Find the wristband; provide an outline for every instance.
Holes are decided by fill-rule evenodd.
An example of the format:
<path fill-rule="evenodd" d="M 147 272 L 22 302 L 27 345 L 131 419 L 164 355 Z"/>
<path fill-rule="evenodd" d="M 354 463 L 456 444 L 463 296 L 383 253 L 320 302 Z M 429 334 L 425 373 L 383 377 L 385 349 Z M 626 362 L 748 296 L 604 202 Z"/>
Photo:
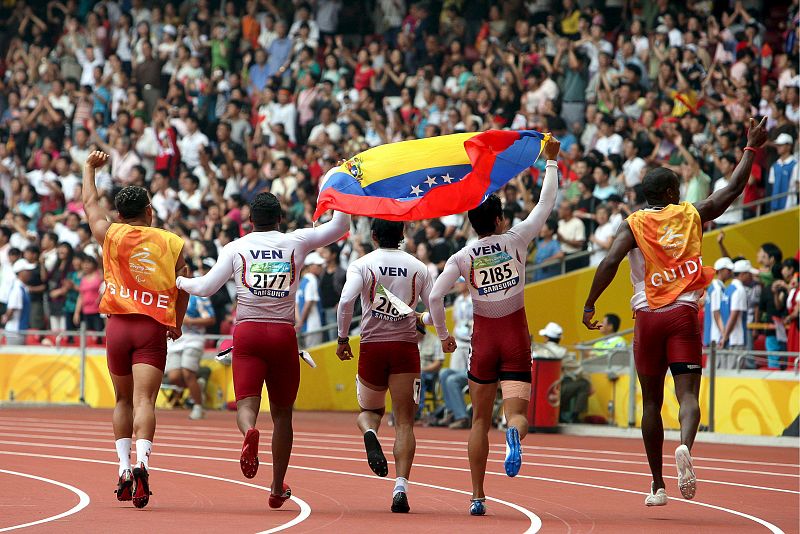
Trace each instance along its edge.
<path fill-rule="evenodd" d="M 344 345 L 349 343 L 349 337 L 338 337 L 337 343 L 340 345 Z"/>
<path fill-rule="evenodd" d="M 584 307 L 583 309 L 584 313 L 590 313 L 595 311 L 595 307 L 593 306 L 591 307 Z"/>
<path fill-rule="evenodd" d="M 757 152 L 756 148 L 748 146 L 747 146 L 742 150 L 745 151 L 751 151 L 755 155 Z"/>

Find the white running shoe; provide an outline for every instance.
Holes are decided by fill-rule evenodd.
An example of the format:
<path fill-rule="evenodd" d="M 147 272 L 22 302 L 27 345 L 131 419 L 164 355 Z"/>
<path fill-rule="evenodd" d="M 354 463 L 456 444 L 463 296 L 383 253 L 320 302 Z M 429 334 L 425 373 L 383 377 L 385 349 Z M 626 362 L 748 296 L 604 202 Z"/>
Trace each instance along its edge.
<path fill-rule="evenodd" d="M 663 506 L 667 505 L 668 499 L 667 493 L 663 487 L 654 492 L 653 491 L 654 487 L 654 483 L 651 482 L 651 492 L 647 496 L 645 500 L 646 506 Z"/>
<path fill-rule="evenodd" d="M 696 477 L 693 468 L 692 459 L 687 445 L 681 445 L 675 449 L 675 455 L 678 477 L 678 484 L 680 492 L 685 499 L 691 499 L 695 496 L 696 490 Z"/>
<path fill-rule="evenodd" d="M 195 404 L 192 408 L 191 412 L 189 416 L 189 419 L 194 420 L 198 420 L 203 418 L 204 416 L 204 411 L 201 405 Z"/>

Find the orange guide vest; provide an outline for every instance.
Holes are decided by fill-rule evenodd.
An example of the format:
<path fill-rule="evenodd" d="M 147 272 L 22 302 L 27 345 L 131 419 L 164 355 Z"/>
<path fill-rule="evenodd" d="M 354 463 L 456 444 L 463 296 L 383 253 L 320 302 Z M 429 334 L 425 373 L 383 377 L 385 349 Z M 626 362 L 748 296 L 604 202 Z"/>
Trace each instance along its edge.
<path fill-rule="evenodd" d="M 100 312 L 106 314 L 141 314 L 150 316 L 162 324 L 175 327 L 176 323 L 176 304 L 178 293 L 175 283 L 176 276 L 175 269 L 185 242 L 180 237 L 170 232 L 155 228 L 114 223 L 108 228 L 103 248 L 104 279 L 106 286 L 100 305 Z"/>
<path fill-rule="evenodd" d="M 703 290 L 709 285 L 714 276 L 714 268 L 702 265 L 702 223 L 699 213 L 691 203 L 684 202 L 677 205 L 671 204 L 660 210 L 642 210 L 632 213 L 627 219 L 637 244 L 645 260 L 645 291 L 650 309 L 657 309 L 673 303 L 680 294 L 696 290 Z"/>

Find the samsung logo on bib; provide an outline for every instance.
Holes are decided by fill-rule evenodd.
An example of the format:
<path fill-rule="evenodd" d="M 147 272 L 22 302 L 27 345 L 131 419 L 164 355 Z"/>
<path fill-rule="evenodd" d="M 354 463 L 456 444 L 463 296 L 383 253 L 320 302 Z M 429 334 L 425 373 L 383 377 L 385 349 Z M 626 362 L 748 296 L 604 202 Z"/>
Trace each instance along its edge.
<path fill-rule="evenodd" d="M 660 287 L 666 283 L 670 283 L 674 282 L 679 278 L 685 278 L 698 272 L 698 271 L 702 265 L 702 258 L 698 258 L 697 260 L 688 260 L 676 268 L 665 269 L 665 271 L 653 273 L 650 278 L 651 284 L 656 287 Z"/>

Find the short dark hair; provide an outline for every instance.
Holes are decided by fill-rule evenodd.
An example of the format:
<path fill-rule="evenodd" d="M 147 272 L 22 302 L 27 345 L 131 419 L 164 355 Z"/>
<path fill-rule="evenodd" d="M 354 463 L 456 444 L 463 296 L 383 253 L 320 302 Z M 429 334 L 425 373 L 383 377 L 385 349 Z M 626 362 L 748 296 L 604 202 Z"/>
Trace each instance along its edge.
<path fill-rule="evenodd" d="M 605 317 L 607 321 L 611 326 L 615 334 L 619 329 L 621 324 L 621 320 L 619 316 L 612 313 L 608 313 Z"/>
<path fill-rule="evenodd" d="M 795 273 L 798 272 L 799 268 L 799 264 L 797 259 L 793 258 L 788 258 L 782 261 L 781 267 L 788 267 L 792 268 Z"/>
<path fill-rule="evenodd" d="M 10 239 L 13 234 L 12 230 L 9 228 L 5 226 L 0 226 L 0 232 L 8 239 Z"/>
<path fill-rule="evenodd" d="M 502 203 L 500 199 L 496 194 L 492 194 L 481 204 L 468 212 L 468 218 L 474 230 L 480 235 L 485 235 L 493 233 L 496 227 L 496 220 L 502 217 Z"/>
<path fill-rule="evenodd" d="M 642 182 L 644 195 L 648 203 L 655 204 L 664 200 L 668 189 L 673 189 L 678 192 L 680 181 L 678 175 L 673 171 L 664 167 L 658 167 L 647 172 Z"/>
<path fill-rule="evenodd" d="M 375 240 L 378 242 L 379 247 L 384 248 L 398 248 L 401 242 L 404 238 L 404 223 L 399 221 L 391 221 L 375 218 L 371 224 L 371 231 Z"/>
<path fill-rule="evenodd" d="M 143 215 L 146 207 L 151 204 L 147 190 L 142 187 L 136 186 L 127 186 L 117 193 L 114 200 L 115 207 L 122 219 L 133 219 Z"/>
<path fill-rule="evenodd" d="M 282 209 L 279 201 L 276 196 L 268 192 L 264 192 L 258 194 L 250 204 L 251 218 L 253 225 L 263 227 L 274 226 L 280 222 L 282 215 Z"/>
<path fill-rule="evenodd" d="M 556 217 L 551 216 L 546 220 L 545 225 L 548 228 L 555 234 L 557 232 L 558 228 L 558 222 Z"/>

